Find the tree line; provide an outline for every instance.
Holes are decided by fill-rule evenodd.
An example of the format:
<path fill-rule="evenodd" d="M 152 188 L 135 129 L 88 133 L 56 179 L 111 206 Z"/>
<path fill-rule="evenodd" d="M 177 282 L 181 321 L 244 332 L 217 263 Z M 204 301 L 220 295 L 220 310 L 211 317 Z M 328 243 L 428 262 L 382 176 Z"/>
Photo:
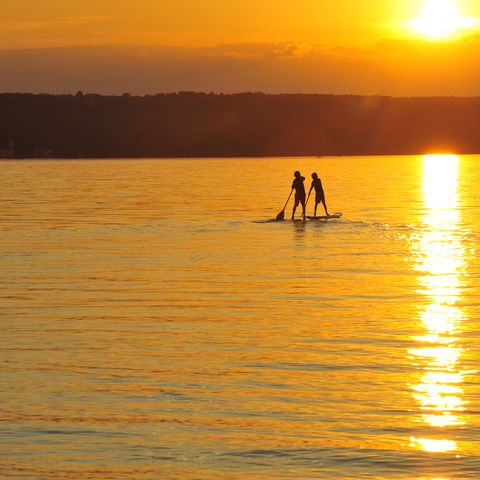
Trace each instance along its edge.
<path fill-rule="evenodd" d="M 436 151 L 449 151 L 459 153 L 480 153 L 480 99 L 444 97 L 400 98 L 378 96 L 282 94 L 278 95 L 251 93 L 225 95 L 189 92 L 141 96 L 104 96 L 79 92 L 75 95 L 21 94 L 0 94 L 0 146 L 13 140 L 16 158 L 47 156 L 67 158 L 265 156 L 414 154 Z"/>

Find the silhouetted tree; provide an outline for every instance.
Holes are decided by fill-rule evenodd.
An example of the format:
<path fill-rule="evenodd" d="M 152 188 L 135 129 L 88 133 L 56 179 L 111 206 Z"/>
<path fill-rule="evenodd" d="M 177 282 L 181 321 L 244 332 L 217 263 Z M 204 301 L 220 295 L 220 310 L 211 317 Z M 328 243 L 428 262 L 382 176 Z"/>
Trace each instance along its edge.
<path fill-rule="evenodd" d="M 66 158 L 87 157 L 251 156 L 411 154 L 438 149 L 469 153 L 480 152 L 480 136 L 476 133 L 480 121 L 480 98 L 406 98 L 318 95 L 268 95 L 260 93 L 247 93 L 228 95 L 184 92 L 143 96 L 104 96 L 79 92 L 75 95 L 0 94 L 0 139 L 14 138 L 16 155 L 28 157 L 45 151 Z"/>

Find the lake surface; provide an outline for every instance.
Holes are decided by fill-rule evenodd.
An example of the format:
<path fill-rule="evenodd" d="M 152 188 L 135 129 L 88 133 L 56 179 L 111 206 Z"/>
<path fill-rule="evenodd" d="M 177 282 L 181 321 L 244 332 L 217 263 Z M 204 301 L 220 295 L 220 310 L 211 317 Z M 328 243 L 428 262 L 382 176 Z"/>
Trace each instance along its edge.
<path fill-rule="evenodd" d="M 64 479 L 384 479 L 447 480 L 480 478 L 480 394 L 479 369 L 480 269 L 478 257 L 480 234 L 480 156 L 418 157 L 72 161 L 0 161 L 0 317 L 0 477 Z M 343 219 L 324 222 L 266 223 L 283 209 L 296 168 L 309 178 L 313 170 L 322 178 L 330 212 L 343 211 Z"/>

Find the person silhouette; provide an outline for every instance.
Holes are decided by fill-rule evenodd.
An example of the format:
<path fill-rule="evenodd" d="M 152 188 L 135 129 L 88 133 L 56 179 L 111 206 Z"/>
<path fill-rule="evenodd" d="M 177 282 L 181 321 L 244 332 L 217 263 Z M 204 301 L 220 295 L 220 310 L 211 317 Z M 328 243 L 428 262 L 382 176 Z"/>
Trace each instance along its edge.
<path fill-rule="evenodd" d="M 295 201 L 292 214 L 292 220 L 294 220 L 296 210 L 299 204 L 301 204 L 303 211 L 302 216 L 305 220 L 306 200 L 306 193 L 304 183 L 305 179 L 299 171 L 294 171 L 294 180 L 292 184 L 292 190 L 295 190 Z"/>
<path fill-rule="evenodd" d="M 324 207 L 326 215 L 329 216 L 325 198 L 325 194 L 323 188 L 321 180 L 316 172 L 311 174 L 312 179 L 312 183 L 309 192 L 308 196 L 309 198 L 313 188 L 315 190 L 316 196 L 315 200 L 314 215 L 316 218 L 317 211 L 317 207 L 321 202 Z"/>

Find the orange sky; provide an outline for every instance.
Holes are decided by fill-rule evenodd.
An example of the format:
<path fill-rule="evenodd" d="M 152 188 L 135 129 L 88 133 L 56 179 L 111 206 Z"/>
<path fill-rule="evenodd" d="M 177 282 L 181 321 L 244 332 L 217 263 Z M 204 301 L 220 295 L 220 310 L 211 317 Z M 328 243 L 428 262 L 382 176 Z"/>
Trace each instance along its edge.
<path fill-rule="evenodd" d="M 10 73 L 0 78 L 0 91 L 36 91 L 69 92 L 73 89 L 84 89 L 106 93 L 132 92 L 141 94 L 183 89 L 225 91 L 251 90 L 301 92 L 363 93 L 403 95 L 480 95 L 476 55 L 480 41 L 478 30 L 470 30 L 461 38 L 436 42 L 426 40 L 412 31 L 408 22 L 419 15 L 426 0 L 247 0 L 226 2 L 218 0 L 101 0 L 17 0 L 2 7 L 0 23 L 0 65 Z M 476 0 L 455 0 L 461 15 L 480 19 L 480 2 Z M 86 46 L 82 49 L 74 48 L 66 52 L 65 47 Z M 109 72 L 101 66 L 109 64 Z M 113 73 L 125 79 L 120 81 Z M 26 51 L 43 49 L 34 53 Z"/>
<path fill-rule="evenodd" d="M 247 0 L 226 2 L 217 0 L 140 0 L 135 2 L 120 0 L 104 0 L 100 2 L 88 0 L 17 0 L 2 8 L 2 48 L 17 47 L 32 47 L 100 43 L 104 44 L 149 42 L 190 45 L 255 41 L 269 42 L 290 41 L 303 42 L 346 41 L 363 41 L 380 37 L 389 33 L 385 24 L 414 16 L 419 2 L 415 0 L 339 0 L 335 1 L 303 0 L 297 1 L 281 0 Z"/>

